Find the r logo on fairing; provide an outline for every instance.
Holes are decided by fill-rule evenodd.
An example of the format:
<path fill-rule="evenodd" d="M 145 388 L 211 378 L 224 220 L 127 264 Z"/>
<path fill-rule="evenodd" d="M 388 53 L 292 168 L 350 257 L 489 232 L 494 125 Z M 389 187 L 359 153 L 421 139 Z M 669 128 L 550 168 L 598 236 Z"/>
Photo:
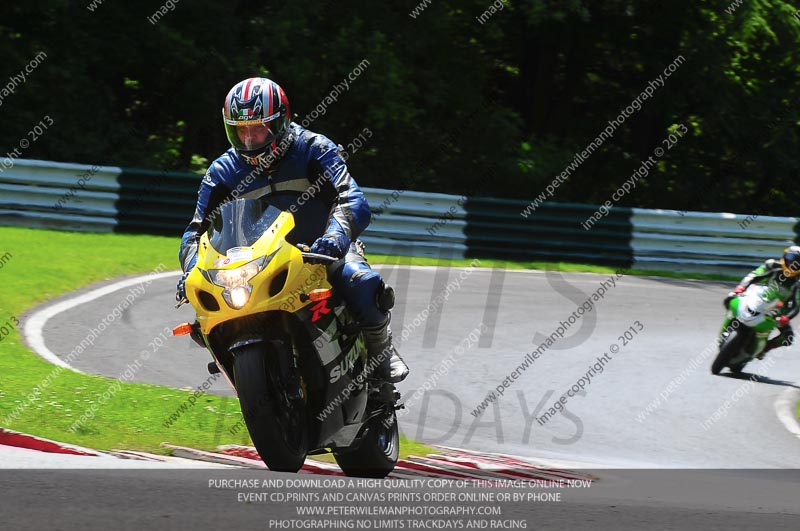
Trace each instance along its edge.
<path fill-rule="evenodd" d="M 314 312 L 312 317 L 311 322 L 314 323 L 321 319 L 323 315 L 330 313 L 331 310 L 327 306 L 328 299 L 324 299 L 314 306 L 309 309 Z"/>

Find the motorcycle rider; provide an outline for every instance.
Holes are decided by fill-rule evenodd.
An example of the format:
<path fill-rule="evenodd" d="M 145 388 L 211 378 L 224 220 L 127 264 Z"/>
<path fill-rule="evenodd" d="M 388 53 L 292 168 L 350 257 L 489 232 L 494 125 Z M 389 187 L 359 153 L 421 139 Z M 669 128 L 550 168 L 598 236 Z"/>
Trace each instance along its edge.
<path fill-rule="evenodd" d="M 728 294 L 724 301 L 724 306 L 727 310 L 731 300 L 743 292 L 752 284 L 767 284 L 775 287 L 778 291 L 780 298 L 786 303 L 782 309 L 784 315 L 791 319 L 800 312 L 800 263 L 800 246 L 792 245 L 784 250 L 781 259 L 768 259 L 760 266 L 744 277 L 733 291 Z M 758 355 L 758 359 L 763 359 L 767 352 L 780 346 L 790 346 L 794 340 L 794 332 L 788 323 L 784 326 L 778 326 L 779 335 L 767 341 L 766 349 Z"/>
<path fill-rule="evenodd" d="M 195 213 L 183 236 L 179 257 L 184 274 L 178 284 L 176 298 L 179 302 L 185 300 L 185 280 L 196 263 L 199 238 L 208 228 L 220 204 L 238 198 L 269 198 L 270 204 L 294 214 L 296 226 L 293 232 L 295 242 L 312 242 L 310 252 L 343 259 L 328 267 L 328 279 L 344 300 L 360 326 L 371 359 L 378 360 L 378 371 L 381 377 L 393 383 L 401 382 L 410 371 L 393 345 L 389 326 L 390 310 L 394 303 L 394 292 L 368 264 L 363 254 L 363 243 L 356 239 L 369 224 L 371 215 L 366 199 L 348 170 L 336 144 L 323 135 L 309 131 L 292 121 L 288 99 L 283 89 L 270 79 L 257 77 L 243 80 L 232 87 L 226 97 L 222 111 L 225 130 L 231 147 L 210 165 L 201 184 Z"/>

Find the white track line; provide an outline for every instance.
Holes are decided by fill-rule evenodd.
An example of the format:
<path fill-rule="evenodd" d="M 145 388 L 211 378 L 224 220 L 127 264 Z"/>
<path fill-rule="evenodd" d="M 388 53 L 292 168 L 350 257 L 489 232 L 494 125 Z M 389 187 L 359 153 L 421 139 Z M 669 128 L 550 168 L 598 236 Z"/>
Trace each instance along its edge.
<path fill-rule="evenodd" d="M 800 438 L 800 422 L 796 414 L 798 401 L 800 401 L 800 390 L 788 388 L 780 394 L 774 405 L 778 418 L 784 425 L 789 432 Z"/>
<path fill-rule="evenodd" d="M 27 318 L 24 327 L 24 335 L 27 342 L 33 350 L 45 360 L 55 365 L 83 374 L 80 370 L 76 369 L 61 359 L 46 346 L 43 335 L 44 328 L 49 320 L 59 314 L 112 293 L 116 291 L 148 281 L 152 281 L 180 275 L 180 271 L 176 270 L 157 274 L 152 273 L 121 281 L 88 292 L 52 305 L 35 312 Z"/>

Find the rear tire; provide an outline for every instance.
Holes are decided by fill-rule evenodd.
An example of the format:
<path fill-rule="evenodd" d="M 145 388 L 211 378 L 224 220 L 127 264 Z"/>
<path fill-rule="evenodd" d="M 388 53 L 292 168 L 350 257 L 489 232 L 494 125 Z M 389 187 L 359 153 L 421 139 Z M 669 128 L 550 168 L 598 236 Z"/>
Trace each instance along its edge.
<path fill-rule="evenodd" d="M 712 374 L 718 375 L 740 351 L 743 343 L 747 336 L 738 330 L 733 330 L 728 336 L 720 347 L 720 351 L 712 364 L 711 369 Z M 735 366 L 739 367 L 739 363 Z M 743 365 L 741 365 L 740 370 Z"/>
<path fill-rule="evenodd" d="M 391 423 L 388 427 L 383 423 L 389 414 L 377 416 L 370 420 L 365 428 L 365 433 L 359 445 L 356 449 L 333 453 L 338 465 L 347 476 L 374 478 L 384 478 L 395 468 L 399 453 L 399 436 L 397 419 L 394 411 L 391 411 Z"/>
<path fill-rule="evenodd" d="M 281 380 L 277 357 L 279 353 L 268 352 L 263 344 L 245 346 L 236 353 L 233 367 L 235 383 L 244 419 L 250 436 L 259 455 L 268 468 L 273 471 L 296 472 L 303 466 L 308 448 L 308 433 L 305 400 L 288 401 L 285 396 L 284 384 Z"/>

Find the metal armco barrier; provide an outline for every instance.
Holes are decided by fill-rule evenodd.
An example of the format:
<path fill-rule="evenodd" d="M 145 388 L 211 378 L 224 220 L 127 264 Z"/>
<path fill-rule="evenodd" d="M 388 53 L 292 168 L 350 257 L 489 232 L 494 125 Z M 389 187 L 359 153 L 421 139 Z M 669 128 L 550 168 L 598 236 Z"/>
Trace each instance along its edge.
<path fill-rule="evenodd" d="M 520 215 L 528 201 L 485 198 L 467 198 L 454 195 L 362 188 L 373 211 L 372 223 L 362 237 L 368 247 L 367 253 L 452 258 L 470 257 L 600 264 L 649 270 L 743 274 L 771 255 L 776 256 L 800 234 L 798 218 L 787 218 L 615 207 L 587 231 L 580 224 L 595 213 L 597 205 L 543 203 L 525 219 Z M 139 170 L 31 160 L 6 160 L 0 173 L 0 224 L 80 231 L 109 231 L 166 235 L 179 238 L 192 216 L 202 175 L 196 174 Z"/>
<path fill-rule="evenodd" d="M 152 234 L 170 236 L 181 236 L 194 214 L 198 190 L 203 176 L 198 174 L 124 169 L 118 178 L 120 185 L 119 196 L 115 204 L 118 223 L 117 232 Z"/>
<path fill-rule="evenodd" d="M 767 258 L 780 256 L 782 250 L 797 239 L 798 218 L 744 215 L 724 213 L 686 212 L 679 213 L 671 210 L 633 209 L 633 226 L 632 245 L 634 252 L 634 266 L 638 269 L 717 273 L 745 274 Z"/>
<path fill-rule="evenodd" d="M 362 188 L 372 211 L 372 222 L 361 238 L 367 244 L 367 253 L 415 256 L 424 256 L 432 258 L 464 258 L 467 253 L 465 230 L 466 222 L 466 213 L 458 203 L 459 196 L 409 191 L 395 191 L 372 188 Z"/>
<path fill-rule="evenodd" d="M 527 201 L 476 198 L 467 202 L 467 239 L 468 255 L 478 257 L 502 257 L 511 259 L 562 262 L 575 262 L 619 266 L 630 266 L 633 259 L 630 238 L 632 233 L 631 210 L 626 208 L 614 208 L 589 231 L 583 229 L 581 223 L 593 214 L 597 207 L 589 205 L 561 203 L 544 203 L 525 220 L 519 213 L 528 205 Z"/>
<path fill-rule="evenodd" d="M 0 224 L 69 230 L 106 232 L 114 230 L 116 219 L 115 199 L 119 196 L 119 184 L 116 179 L 122 170 L 116 167 L 103 167 L 30 160 L 15 160 L 0 173 Z M 92 175 L 85 178 L 92 171 Z"/>

